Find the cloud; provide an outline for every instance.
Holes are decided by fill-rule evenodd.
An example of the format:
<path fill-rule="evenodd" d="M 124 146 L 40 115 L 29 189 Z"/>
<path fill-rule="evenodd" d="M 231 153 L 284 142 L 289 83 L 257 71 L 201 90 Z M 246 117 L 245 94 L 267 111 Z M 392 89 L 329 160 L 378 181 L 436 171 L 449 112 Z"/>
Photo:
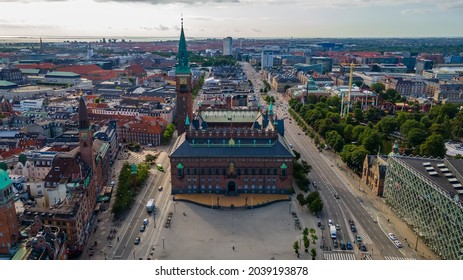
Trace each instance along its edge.
<path fill-rule="evenodd" d="M 156 5 L 169 4 L 184 4 L 188 5 L 207 4 L 215 4 L 236 3 L 240 3 L 240 1 L 238 0 L 95 0 L 95 2 L 108 2 L 129 3 L 143 3 Z"/>
<path fill-rule="evenodd" d="M 403 15 L 408 15 L 423 14 L 427 14 L 432 12 L 434 10 L 430 9 L 409 9 L 405 10 L 402 10 L 401 13 Z"/>

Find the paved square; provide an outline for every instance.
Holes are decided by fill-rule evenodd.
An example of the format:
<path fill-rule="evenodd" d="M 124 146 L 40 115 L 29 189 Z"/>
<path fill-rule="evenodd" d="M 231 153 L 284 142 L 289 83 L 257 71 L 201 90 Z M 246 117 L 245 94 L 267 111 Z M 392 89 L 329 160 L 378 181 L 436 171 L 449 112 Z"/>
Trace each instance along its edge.
<path fill-rule="evenodd" d="M 251 210 L 234 209 L 214 210 L 186 202 L 177 202 L 171 228 L 162 228 L 152 259 L 169 260 L 224 260 L 228 259 L 243 260 L 247 259 L 254 260 L 263 260 L 274 259 L 292 260 L 297 258 L 293 248 L 293 242 L 302 239 L 302 230 L 295 230 L 293 217 L 289 212 L 289 202 L 278 202 L 271 205 Z M 311 259 L 310 255 L 302 252 L 299 259 Z M 164 248 L 163 250 L 162 237 L 164 237 Z"/>

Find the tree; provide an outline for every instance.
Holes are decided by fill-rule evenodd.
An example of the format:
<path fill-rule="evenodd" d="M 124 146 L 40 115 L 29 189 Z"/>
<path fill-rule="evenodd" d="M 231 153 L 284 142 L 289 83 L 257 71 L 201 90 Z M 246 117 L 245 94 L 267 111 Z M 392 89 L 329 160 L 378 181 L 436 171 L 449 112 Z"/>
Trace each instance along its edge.
<path fill-rule="evenodd" d="M 309 230 L 306 226 L 303 231 L 303 235 L 308 235 L 309 234 Z"/>
<path fill-rule="evenodd" d="M 317 255 L 317 252 L 315 248 L 312 248 L 311 251 L 310 256 L 311 254 L 312 260 L 315 260 Z"/>
<path fill-rule="evenodd" d="M 422 156 L 428 156 L 444 158 L 445 156 L 446 150 L 445 146 L 444 139 L 441 135 L 435 134 L 433 134 L 428 137 L 424 143 L 420 146 L 420 152 Z"/>
<path fill-rule="evenodd" d="M 0 169 L 3 169 L 1 170 L 7 171 L 8 167 L 7 163 L 5 161 L 1 161 L 3 162 L 0 162 Z"/>
<path fill-rule="evenodd" d="M 324 205 L 322 200 L 320 199 L 322 198 L 318 198 L 314 200 L 309 204 L 309 208 L 312 213 L 318 213 L 322 210 Z"/>
<path fill-rule="evenodd" d="M 304 206 L 306 203 L 306 201 L 303 194 L 301 193 L 299 193 L 296 197 L 297 201 L 299 202 L 301 206 Z"/>
<path fill-rule="evenodd" d="M 395 117 L 389 116 L 387 116 L 383 118 L 377 123 L 378 130 L 388 136 L 390 134 L 398 129 L 399 125 L 399 124 Z"/>
<path fill-rule="evenodd" d="M 27 156 L 24 154 L 20 154 L 18 158 L 18 161 L 22 163 L 24 165 L 25 165 L 27 160 Z"/>
<path fill-rule="evenodd" d="M 299 241 L 295 241 L 293 244 L 293 249 L 294 249 L 296 254 L 299 254 L 299 249 L 300 249 L 299 245 Z"/>
<path fill-rule="evenodd" d="M 333 130 L 334 131 L 329 131 L 326 135 L 326 140 L 327 144 L 331 146 L 336 152 L 340 152 L 342 149 L 345 143 L 343 138 L 339 134 L 337 131 Z"/>
<path fill-rule="evenodd" d="M 426 137 L 426 132 L 422 129 L 418 128 L 414 128 L 410 130 L 406 138 L 407 145 L 409 148 L 418 147 L 425 141 Z"/>
<path fill-rule="evenodd" d="M 371 88 L 371 90 L 378 94 L 383 93 L 385 89 L 385 85 L 381 83 L 376 83 L 372 84 L 370 88 Z"/>
<path fill-rule="evenodd" d="M 310 241 L 307 235 L 303 235 L 304 250 L 307 254 L 308 250 L 308 249 L 310 245 Z"/>

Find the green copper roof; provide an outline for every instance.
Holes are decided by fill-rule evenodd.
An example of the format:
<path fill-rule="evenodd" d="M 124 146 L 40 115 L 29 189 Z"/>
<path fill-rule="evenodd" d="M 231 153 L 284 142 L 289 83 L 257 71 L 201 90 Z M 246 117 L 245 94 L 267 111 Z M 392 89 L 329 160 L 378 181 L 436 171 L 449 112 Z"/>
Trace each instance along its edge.
<path fill-rule="evenodd" d="M 185 125 L 188 126 L 190 125 L 190 123 L 188 115 L 187 114 L 185 121 Z"/>
<path fill-rule="evenodd" d="M 178 52 L 177 60 L 178 59 L 175 73 L 178 74 L 189 74 L 191 73 L 189 65 L 189 56 L 186 43 L 183 26 L 183 20 L 182 18 L 181 31 L 179 43 Z"/>
<path fill-rule="evenodd" d="M 4 190 L 5 189 L 11 185 L 11 181 L 7 172 L 1 169 L 0 170 L 0 190 Z"/>
<path fill-rule="evenodd" d="M 184 167 L 182 163 L 179 163 L 177 166 L 178 169 L 183 169 Z"/>
<path fill-rule="evenodd" d="M 279 167 L 282 169 L 287 169 L 287 165 L 284 163 Z"/>

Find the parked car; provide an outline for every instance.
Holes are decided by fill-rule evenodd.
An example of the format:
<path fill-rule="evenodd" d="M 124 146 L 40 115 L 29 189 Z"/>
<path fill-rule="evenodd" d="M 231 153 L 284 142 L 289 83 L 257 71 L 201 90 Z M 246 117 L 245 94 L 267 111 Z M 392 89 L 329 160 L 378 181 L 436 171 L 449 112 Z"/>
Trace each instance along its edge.
<path fill-rule="evenodd" d="M 139 244 L 141 240 L 140 237 L 136 237 L 135 241 L 134 242 L 135 245 L 138 245 Z"/>

